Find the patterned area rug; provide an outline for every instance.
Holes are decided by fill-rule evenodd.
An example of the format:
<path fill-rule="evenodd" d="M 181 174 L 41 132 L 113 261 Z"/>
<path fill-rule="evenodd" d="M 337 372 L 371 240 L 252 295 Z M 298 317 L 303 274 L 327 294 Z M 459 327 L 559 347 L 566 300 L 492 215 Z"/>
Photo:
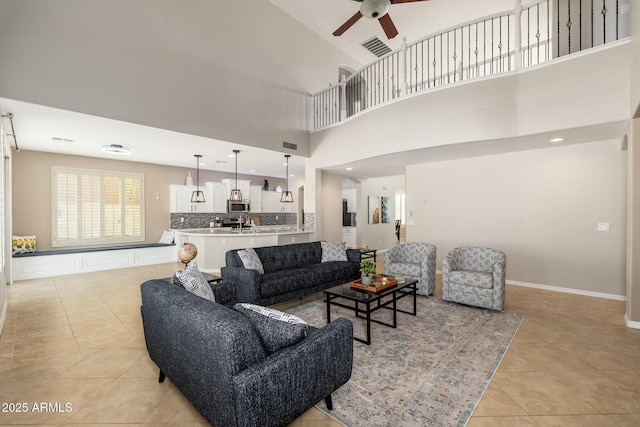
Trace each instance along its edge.
<path fill-rule="evenodd" d="M 372 323 L 372 342 L 370 346 L 354 341 L 354 365 L 351 380 L 332 395 L 334 410 L 327 411 L 323 401 L 316 406 L 348 426 L 403 426 L 465 426 L 501 361 L 523 319 L 523 315 L 475 308 L 444 302 L 440 298 L 418 296 L 418 316 L 398 313 L 398 325 L 396 329 Z M 286 311 L 301 317 L 315 327 L 322 327 L 326 321 L 326 305 L 321 299 Z M 353 321 L 355 336 L 365 338 L 365 321 L 354 317 L 353 312 L 332 306 L 332 319 L 344 317 Z M 391 321 L 389 310 L 380 310 L 372 315 L 374 319 Z M 411 299 L 405 298 L 399 302 L 399 307 L 409 310 Z"/>

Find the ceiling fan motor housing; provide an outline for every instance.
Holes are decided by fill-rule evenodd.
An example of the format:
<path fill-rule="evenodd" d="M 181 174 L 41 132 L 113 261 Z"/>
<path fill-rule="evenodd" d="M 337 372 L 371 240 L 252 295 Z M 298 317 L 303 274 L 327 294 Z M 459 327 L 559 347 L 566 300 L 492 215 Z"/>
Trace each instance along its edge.
<path fill-rule="evenodd" d="M 390 5 L 390 0 L 362 0 L 360 9 L 360 13 L 364 16 L 371 19 L 378 19 L 386 15 L 389 9 Z"/>

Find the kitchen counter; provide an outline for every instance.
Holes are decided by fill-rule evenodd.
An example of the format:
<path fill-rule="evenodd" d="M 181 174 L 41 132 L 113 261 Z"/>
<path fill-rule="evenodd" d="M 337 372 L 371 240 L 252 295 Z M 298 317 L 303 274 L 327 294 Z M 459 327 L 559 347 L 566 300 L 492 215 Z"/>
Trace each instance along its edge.
<path fill-rule="evenodd" d="M 215 273 L 219 272 L 221 267 L 225 265 L 225 255 L 228 250 L 245 248 L 281 245 L 294 243 L 307 242 L 312 231 L 305 231 L 293 226 L 258 226 L 240 230 L 227 227 L 219 227 L 200 229 L 174 229 L 175 241 L 178 245 L 186 243 L 192 243 L 198 248 L 198 254 L 195 260 L 200 270 Z"/>

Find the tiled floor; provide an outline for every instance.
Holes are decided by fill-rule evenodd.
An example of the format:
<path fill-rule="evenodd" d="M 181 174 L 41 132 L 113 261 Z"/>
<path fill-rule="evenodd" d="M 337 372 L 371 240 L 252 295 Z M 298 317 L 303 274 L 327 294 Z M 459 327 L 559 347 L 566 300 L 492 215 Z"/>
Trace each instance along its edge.
<path fill-rule="evenodd" d="M 17 282 L 8 289 L 9 307 L 0 342 L 0 425 L 106 425 L 135 426 L 168 425 L 195 426 L 207 424 L 169 381 L 158 385 L 157 369 L 146 354 L 139 313 L 140 299 L 139 286 L 144 280 L 172 275 L 178 264 L 154 266 Z M 468 425 L 473 426 L 640 426 L 640 331 L 626 328 L 623 321 L 624 302 L 614 301 L 508 286 L 506 309 L 525 314 L 526 318 L 500 367 Z M 317 409 L 312 409 L 291 425 L 298 427 L 324 427 L 341 425 Z M 27 412 L 14 412 L 20 408 L 17 403 L 27 403 Z M 441 296 L 439 285 L 435 297 Z"/>

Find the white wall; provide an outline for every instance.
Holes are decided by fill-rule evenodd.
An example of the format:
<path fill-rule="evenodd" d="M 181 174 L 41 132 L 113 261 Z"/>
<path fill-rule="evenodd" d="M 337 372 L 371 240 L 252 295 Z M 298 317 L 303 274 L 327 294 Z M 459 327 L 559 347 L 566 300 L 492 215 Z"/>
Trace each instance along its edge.
<path fill-rule="evenodd" d="M 362 180 L 360 186 L 360 195 L 359 199 L 357 217 L 358 245 L 362 245 L 366 243 L 369 248 L 381 250 L 387 249 L 396 245 L 397 241 L 395 234 L 395 194 L 397 190 L 405 188 L 405 176 L 392 176 L 388 177 L 376 178 Z M 368 196 L 382 196 L 389 197 L 391 204 L 391 223 L 368 224 Z"/>
<path fill-rule="evenodd" d="M 0 237 L 0 252 L 2 255 L 0 262 L 1 269 L 0 274 L 0 334 L 1 334 L 6 317 L 8 307 L 7 286 L 7 266 L 10 265 L 11 258 L 11 254 L 7 252 L 8 246 L 8 239 L 12 238 L 10 229 L 6 225 L 10 223 L 11 214 L 7 215 L 0 217 L 6 224 L 0 224 L 0 230 L 2 230 L 2 234 Z M 4 119 L 0 117 L 0 153 L 2 153 L 2 157 L 0 161 L 4 163 L 0 167 L 0 173 L 4 173 L 5 155 L 6 132 L 4 125 Z M 4 189 L 5 195 L 10 195 L 10 189 L 8 184 Z M 4 211 L 7 205 L 6 204 L 0 208 Z M 0 198 L 0 204 L 6 202 Z M 0 108 L 0 115 L 5 113 Z M 5 182 L 1 178 L 0 182 Z"/>
<path fill-rule="evenodd" d="M 605 141 L 575 145 L 407 166 L 407 241 L 423 241 L 437 245 L 438 270 L 442 257 L 456 246 L 489 246 L 505 251 L 507 255 L 507 280 L 620 296 L 625 295 L 626 168 L 626 151 L 621 151 L 619 141 Z M 597 232 L 597 223 L 610 223 L 610 232 Z"/>
<path fill-rule="evenodd" d="M 342 184 L 344 176 L 322 171 L 321 174 L 321 184 L 315 188 L 320 188 L 319 197 L 321 201 L 315 212 L 319 212 L 319 218 L 316 218 L 316 222 L 320 221 L 320 233 L 316 233 L 317 240 L 325 240 L 329 242 L 342 242 Z"/>
<path fill-rule="evenodd" d="M 3 97 L 217 139 L 282 151 L 282 141 L 298 144 L 298 154 L 304 156 L 309 154 L 308 115 L 308 93 L 319 89 L 335 78 L 337 64 L 354 62 L 345 54 L 266 0 L 225 1 L 191 0 L 187 3 L 170 0 L 67 0 L 61 1 L 25 0 L 0 0 L 0 51 L 3 59 L 0 63 L 0 93 Z"/>

